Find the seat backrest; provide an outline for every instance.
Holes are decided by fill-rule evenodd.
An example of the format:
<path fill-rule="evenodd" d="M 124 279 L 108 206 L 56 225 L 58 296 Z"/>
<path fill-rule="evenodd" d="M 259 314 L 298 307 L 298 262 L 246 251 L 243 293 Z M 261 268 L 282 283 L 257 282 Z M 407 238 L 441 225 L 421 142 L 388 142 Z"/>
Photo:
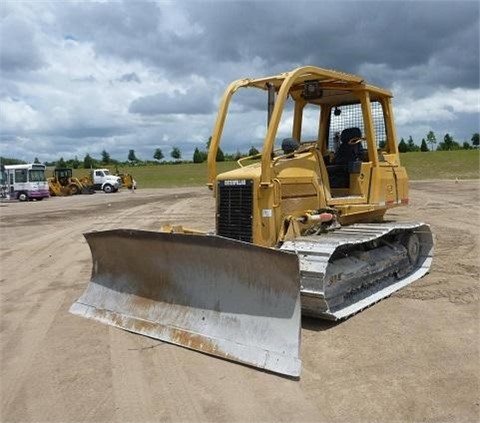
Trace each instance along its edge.
<path fill-rule="evenodd" d="M 347 128 L 342 131 L 341 134 L 341 142 L 342 144 L 347 143 L 352 139 L 357 138 L 361 138 L 362 134 L 360 129 L 356 127 L 350 127 L 352 128 Z"/>
<path fill-rule="evenodd" d="M 361 130 L 355 127 L 351 127 L 343 130 L 340 137 L 341 143 L 336 153 L 335 160 L 334 159 L 335 164 L 347 164 L 350 162 L 355 161 L 361 158 L 362 147 L 361 143 L 349 144 L 349 140 L 360 138 L 362 137 Z"/>

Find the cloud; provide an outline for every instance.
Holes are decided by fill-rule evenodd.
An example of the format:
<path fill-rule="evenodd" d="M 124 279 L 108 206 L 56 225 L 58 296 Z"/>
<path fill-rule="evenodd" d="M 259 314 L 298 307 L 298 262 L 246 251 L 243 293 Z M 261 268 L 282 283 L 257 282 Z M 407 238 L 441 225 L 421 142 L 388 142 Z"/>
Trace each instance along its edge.
<path fill-rule="evenodd" d="M 38 112 L 33 107 L 21 100 L 9 97 L 0 99 L 0 126 L 2 129 L 2 134 L 5 136 L 11 136 L 22 135 L 23 133 L 38 129 Z"/>
<path fill-rule="evenodd" d="M 135 72 L 131 72 L 123 75 L 119 78 L 119 81 L 124 82 L 132 82 L 141 83 L 141 81 L 137 74 Z"/>
<path fill-rule="evenodd" d="M 210 90 L 206 87 L 194 87 L 187 88 L 184 92 L 177 89 L 170 93 L 160 93 L 141 97 L 134 100 L 129 107 L 129 112 L 144 115 L 184 114 L 209 114 L 215 111 L 215 105 Z"/>
<path fill-rule="evenodd" d="M 435 93 L 428 97 L 417 99 L 408 96 L 408 100 L 398 103 L 397 105 L 396 117 L 398 125 L 418 123 L 430 123 L 441 120 L 454 121 L 458 115 L 469 114 L 475 114 L 480 117 L 480 99 L 478 91 L 469 89 L 457 88 L 449 91 L 444 89 Z"/>
<path fill-rule="evenodd" d="M 2 40 L 0 51 L 0 70 L 4 72 L 29 71 L 34 71 L 46 65 L 38 44 L 34 30 L 29 24 L 29 22 L 11 13 L 3 17 L 0 22 L 0 40 Z"/>
<path fill-rule="evenodd" d="M 7 1 L 0 8 L 0 155 L 30 160 L 36 156 L 43 160 L 56 160 L 59 156 L 83 158 L 86 152 L 98 157 L 104 148 L 115 158 L 125 159 L 129 149 L 135 149 L 138 157 L 151 158 L 156 147 L 168 151 L 174 146 L 181 147 L 184 157 L 190 157 L 196 145 L 203 148 L 211 133 L 222 91 L 233 79 L 264 76 L 286 71 L 301 65 L 310 64 L 361 74 L 370 82 L 393 90 L 399 136 L 413 135 L 417 143 L 425 130 L 448 131 L 465 140 L 479 130 L 479 3 L 471 1 L 361 1 L 291 1 L 267 1 L 227 1 L 178 2 L 170 1 L 63 2 Z M 260 146 L 266 123 L 266 94 L 248 91 L 235 97 L 231 109 L 235 121 L 227 121 L 223 142 L 224 151 L 246 150 L 252 145 Z"/>

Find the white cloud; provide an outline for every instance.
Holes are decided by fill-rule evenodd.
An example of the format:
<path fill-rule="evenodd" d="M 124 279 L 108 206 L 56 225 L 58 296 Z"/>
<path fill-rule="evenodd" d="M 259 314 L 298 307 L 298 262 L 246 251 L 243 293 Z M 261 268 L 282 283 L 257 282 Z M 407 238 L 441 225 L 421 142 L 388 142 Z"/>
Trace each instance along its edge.
<path fill-rule="evenodd" d="M 39 114 L 32 107 L 21 100 L 17 100 L 7 97 L 0 100 L 0 127 L 2 128 L 2 132 L 10 134 L 20 134 L 32 130 L 36 130 L 38 127 Z"/>
<path fill-rule="evenodd" d="M 412 93 L 402 92 L 400 99 L 396 104 L 396 120 L 398 125 L 411 125 L 415 123 L 432 123 L 436 121 L 456 121 L 458 114 L 476 114 L 480 115 L 480 89 L 471 89 L 455 88 L 453 89 L 442 89 L 427 97 L 421 98 L 415 98 Z"/>
<path fill-rule="evenodd" d="M 467 139 L 478 130 L 479 100 L 479 6 L 474 2 L 443 2 L 434 8 L 427 2 L 360 2 L 294 2 L 155 2 L 64 2 L 6 1 L 0 9 L 2 71 L 0 78 L 0 155 L 28 160 L 54 160 L 61 156 L 82 158 L 88 152 L 97 157 L 104 148 L 115 158 L 125 159 L 129 149 L 135 149 L 138 157 L 151 158 L 157 146 L 167 151 L 173 146 L 180 146 L 184 157 L 190 157 L 196 145 L 203 148 L 213 128 L 215 113 L 222 91 L 232 79 L 255 77 L 286 71 L 303 64 L 313 64 L 361 74 L 370 82 L 391 88 L 394 92 L 399 134 L 422 136 L 425 130 L 449 131 Z M 258 147 L 265 133 L 266 116 L 264 99 L 244 98 L 231 106 L 237 120 L 225 128 L 224 151 L 246 150 L 253 144 Z"/>

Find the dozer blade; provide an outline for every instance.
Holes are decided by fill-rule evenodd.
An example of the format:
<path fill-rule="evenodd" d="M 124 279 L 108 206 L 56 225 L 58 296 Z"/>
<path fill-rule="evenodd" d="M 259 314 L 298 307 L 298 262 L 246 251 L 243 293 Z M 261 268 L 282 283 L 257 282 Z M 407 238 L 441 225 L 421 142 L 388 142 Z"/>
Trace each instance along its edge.
<path fill-rule="evenodd" d="M 298 260 L 296 255 L 215 236 L 175 234 L 132 230 L 113 230 L 84 234 L 92 252 L 93 266 L 91 280 L 82 296 L 72 305 L 70 312 L 134 332 L 216 356 L 291 376 L 299 376 L 301 364 L 299 357 L 301 308 Z"/>

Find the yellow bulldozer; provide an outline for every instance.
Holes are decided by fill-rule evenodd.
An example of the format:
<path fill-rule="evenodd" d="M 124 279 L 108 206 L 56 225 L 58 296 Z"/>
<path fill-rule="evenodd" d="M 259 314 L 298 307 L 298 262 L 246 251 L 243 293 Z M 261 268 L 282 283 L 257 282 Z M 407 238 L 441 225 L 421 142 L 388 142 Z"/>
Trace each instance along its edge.
<path fill-rule="evenodd" d="M 92 252 L 93 268 L 90 282 L 82 296 L 70 307 L 72 313 L 195 350 L 293 377 L 300 376 L 300 334 L 302 314 L 333 320 L 344 319 L 375 303 L 425 275 L 431 266 L 434 242 L 429 225 L 422 223 L 398 223 L 383 218 L 389 209 L 407 205 L 409 201 L 407 172 L 400 162 L 390 91 L 366 83 L 360 76 L 308 66 L 270 77 L 237 80 L 229 85 L 221 100 L 208 155 L 208 186 L 213 192 L 216 204 L 216 233 L 210 234 L 174 227 L 162 232 L 121 229 L 84 234 Z M 232 98 L 245 92 L 263 93 L 267 118 L 261 154 L 239 160 L 239 169 L 217 174 L 216 157 L 227 120 L 238 116 L 239 104 L 253 104 L 248 97 L 241 97 L 234 113 L 228 113 Z"/>
<path fill-rule="evenodd" d="M 66 196 L 80 194 L 90 194 L 94 193 L 93 187 L 85 181 L 79 179 L 73 176 L 73 170 L 70 168 L 55 168 L 51 177 L 47 178 L 49 187 L 50 195 L 55 196 Z"/>

